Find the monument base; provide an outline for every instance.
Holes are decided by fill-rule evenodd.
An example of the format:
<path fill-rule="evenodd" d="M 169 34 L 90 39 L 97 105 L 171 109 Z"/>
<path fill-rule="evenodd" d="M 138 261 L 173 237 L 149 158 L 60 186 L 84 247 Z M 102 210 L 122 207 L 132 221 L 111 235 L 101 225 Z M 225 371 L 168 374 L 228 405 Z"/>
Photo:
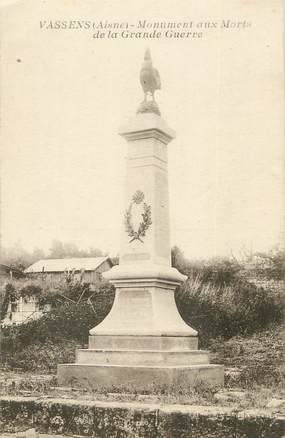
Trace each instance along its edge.
<path fill-rule="evenodd" d="M 158 388 L 166 388 L 194 386 L 202 383 L 212 386 L 222 386 L 224 382 L 224 370 L 222 365 L 209 364 L 209 355 L 207 351 L 197 349 L 197 336 L 101 336 L 89 336 L 89 348 L 76 350 L 76 364 L 64 364 L 58 365 L 58 383 L 62 386 L 72 385 L 99 390 L 114 390 L 114 387 L 126 389 L 144 391 L 154 386 Z"/>
<path fill-rule="evenodd" d="M 58 385 L 73 385 L 100 390 L 112 390 L 116 387 L 126 390 L 133 386 L 135 390 L 146 390 L 152 386 L 164 388 L 195 386 L 201 382 L 208 385 L 224 385 L 224 371 L 223 366 L 210 364 L 208 351 L 198 350 L 198 341 L 197 332 L 183 321 L 177 309 L 174 297 L 174 290 L 182 274 L 172 268 L 167 268 L 147 265 L 144 269 L 143 278 L 137 270 L 132 278 L 125 278 L 130 274 L 119 267 L 114 268 L 116 279 L 110 279 L 116 285 L 116 296 L 112 309 L 105 319 L 98 325 L 90 330 L 89 343 L 89 348 L 76 350 L 76 364 L 64 364 L 58 365 Z M 107 275 L 112 276 L 112 269 Z"/>
<path fill-rule="evenodd" d="M 58 384 L 62 386 L 67 386 L 72 385 L 97 390 L 113 390 L 120 387 L 123 391 L 134 388 L 134 391 L 145 391 L 153 387 L 165 389 L 166 386 L 172 389 L 199 385 L 201 383 L 210 386 L 223 386 L 224 382 L 224 373 L 223 366 L 219 365 L 207 364 L 202 365 L 174 366 L 169 365 L 161 366 L 145 366 L 107 365 L 81 364 L 68 364 L 58 365 Z"/>

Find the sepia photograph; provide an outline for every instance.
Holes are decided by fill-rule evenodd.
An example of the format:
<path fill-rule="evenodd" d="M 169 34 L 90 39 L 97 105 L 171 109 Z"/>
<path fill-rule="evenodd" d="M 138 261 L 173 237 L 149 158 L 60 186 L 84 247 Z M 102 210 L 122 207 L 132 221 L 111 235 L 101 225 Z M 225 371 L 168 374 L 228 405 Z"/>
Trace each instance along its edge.
<path fill-rule="evenodd" d="M 100 437 L 104 438 L 285 438 L 284 340 L 285 280 L 284 37 L 284 6 L 282 1 L 208 0 L 134 0 L 0 0 L 0 128 L 1 148 L 0 279 L 0 438 Z"/>

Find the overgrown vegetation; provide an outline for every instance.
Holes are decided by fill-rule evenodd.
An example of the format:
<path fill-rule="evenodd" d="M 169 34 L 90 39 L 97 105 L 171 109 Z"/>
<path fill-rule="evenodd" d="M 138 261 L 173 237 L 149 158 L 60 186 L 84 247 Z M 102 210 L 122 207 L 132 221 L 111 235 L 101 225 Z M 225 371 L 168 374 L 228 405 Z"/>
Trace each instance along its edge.
<path fill-rule="evenodd" d="M 72 348 L 75 349 L 74 344 L 83 345 L 87 343 L 89 330 L 100 322 L 109 312 L 113 303 L 115 291 L 110 283 L 102 281 L 93 284 L 91 289 L 89 284 L 71 280 L 61 282 L 56 285 L 52 285 L 47 282 L 39 282 L 32 283 L 28 281 L 18 281 L 12 284 L 8 283 L 3 287 L 6 292 L 5 297 L 9 296 L 12 300 L 22 296 L 30 295 L 34 291 L 37 295 L 37 299 L 41 304 L 52 303 L 53 307 L 49 312 L 44 313 L 40 319 L 32 320 L 20 325 L 3 326 L 1 340 L 1 362 L 13 367 L 20 367 L 27 370 L 55 371 L 57 362 L 69 361 Z"/>
<path fill-rule="evenodd" d="M 247 255 L 245 262 L 245 267 L 247 271 L 250 275 L 261 279 L 281 281 L 279 280 L 285 280 L 285 251 L 278 249 L 276 250 L 272 250 L 267 253 L 256 253 L 252 255 Z"/>
<path fill-rule="evenodd" d="M 259 386 L 266 388 L 275 388 L 276 393 L 281 393 L 285 396 L 284 380 L 285 374 L 284 364 L 285 348 L 284 339 L 285 331 L 284 327 L 273 325 L 269 329 L 258 332 L 248 337 L 238 336 L 232 338 L 225 342 L 221 342 L 221 339 L 215 339 L 211 341 L 210 348 L 213 356 L 213 360 L 217 363 L 222 363 L 230 369 L 226 377 L 226 385 L 229 387 L 239 387 L 245 389 L 253 389 Z"/>
<path fill-rule="evenodd" d="M 198 275 L 187 280 L 176 293 L 176 300 L 178 308 L 184 320 L 200 332 L 200 338 L 204 347 L 211 338 L 221 337 L 227 339 L 237 335 L 246 335 L 253 333 L 281 320 L 282 316 L 282 304 L 281 297 L 274 292 L 256 286 L 246 280 L 237 278 L 228 283 L 225 281 L 222 285 L 213 281 L 206 281 Z M 219 277 L 219 272 L 213 273 Z"/>
<path fill-rule="evenodd" d="M 42 280 L 40 276 L 35 279 L 24 278 L 24 279 L 8 281 L 4 282 L 0 287 L 1 301 L 1 319 L 3 319 L 6 314 L 9 302 L 16 302 L 21 296 L 24 300 L 28 300 L 32 296 L 36 298 L 37 302 L 41 308 L 46 304 L 50 304 L 53 309 L 63 305 L 88 303 L 92 308 L 92 299 L 102 293 L 102 294 L 109 290 L 113 290 L 112 286 L 107 281 L 98 281 L 90 286 L 90 284 L 85 282 L 79 281 L 75 279 L 74 274 L 70 273 L 63 278 L 54 282 Z"/>
<path fill-rule="evenodd" d="M 202 346 L 206 346 L 211 339 L 219 337 L 225 339 L 238 335 L 247 335 L 264 329 L 274 323 L 281 322 L 284 314 L 284 295 L 268 288 L 258 287 L 251 281 L 252 275 L 259 279 L 256 263 L 260 263 L 260 256 L 251 256 L 251 264 L 248 257 L 242 262 L 232 259 L 215 258 L 209 261 L 195 262 L 189 262 L 177 247 L 172 250 L 172 262 L 179 270 L 188 276 L 188 280 L 176 291 L 176 300 L 178 308 L 183 318 L 198 331 Z M 278 251 L 277 257 L 270 256 L 272 262 L 271 271 L 277 279 L 277 270 L 281 275 L 281 268 L 285 263 L 285 252 Z M 276 260 L 276 269 L 273 261 Z"/>
<path fill-rule="evenodd" d="M 56 373 L 57 365 L 59 363 L 73 363 L 75 360 L 75 352 L 77 348 L 82 348 L 85 344 L 71 340 L 64 340 L 59 338 L 57 339 L 48 339 L 43 342 L 32 342 L 24 347 L 18 342 L 8 348 L 4 346 L 6 353 L 6 363 L 13 369 L 20 369 L 23 371 L 43 372 L 49 374 Z"/>
<path fill-rule="evenodd" d="M 285 250 L 277 249 L 273 249 L 265 253 L 245 253 L 243 259 L 239 260 L 233 257 L 229 258 L 225 258 L 219 257 L 208 260 L 191 261 L 184 257 L 183 252 L 176 246 L 172 248 L 171 256 L 172 258 L 172 265 L 191 278 L 199 275 L 202 282 L 210 282 L 215 285 L 222 286 L 230 284 L 237 279 L 248 279 L 253 278 L 280 281 L 285 281 Z"/>

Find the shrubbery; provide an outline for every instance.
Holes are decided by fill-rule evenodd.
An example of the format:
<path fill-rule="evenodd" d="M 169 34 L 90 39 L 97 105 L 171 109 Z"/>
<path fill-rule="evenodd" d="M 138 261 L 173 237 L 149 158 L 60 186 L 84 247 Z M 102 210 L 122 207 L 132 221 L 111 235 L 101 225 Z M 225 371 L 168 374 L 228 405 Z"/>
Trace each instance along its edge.
<path fill-rule="evenodd" d="M 266 253 L 258 253 L 251 255 L 247 256 L 245 263 L 247 269 L 251 276 L 262 279 L 279 281 L 285 280 L 285 250 L 277 249 L 279 250 L 272 250 Z"/>
<path fill-rule="evenodd" d="M 93 327 L 103 320 L 110 310 L 114 299 L 114 289 L 112 285 L 106 282 L 98 282 L 91 292 L 89 285 L 72 282 L 64 285 L 63 289 L 54 293 L 51 297 L 57 305 L 39 319 L 30 321 L 20 325 L 6 326 L 2 327 L 1 345 L 2 361 L 12 366 L 21 367 L 26 370 L 42 370 L 47 371 L 52 368 L 52 365 L 63 361 L 70 362 L 74 361 L 74 357 L 70 360 L 71 349 L 75 350 L 75 343 L 82 345 L 87 344 L 89 331 Z M 46 289 L 40 293 L 38 298 L 46 300 L 49 296 Z"/>
<path fill-rule="evenodd" d="M 236 335 L 241 335 L 250 334 L 254 332 L 265 328 L 272 323 L 280 321 L 282 317 L 282 303 L 281 299 L 277 294 L 259 287 L 242 279 L 233 280 L 230 285 L 218 286 L 211 282 L 206 282 L 198 276 L 195 278 L 189 279 L 176 291 L 176 300 L 178 308 L 185 321 L 199 331 L 200 339 L 205 345 L 210 338 L 221 337 L 228 339 Z"/>
<path fill-rule="evenodd" d="M 215 258 L 208 260 L 191 261 L 185 258 L 179 248 L 175 247 L 171 251 L 172 261 L 172 266 L 176 267 L 181 272 L 191 279 L 199 278 L 200 283 L 210 284 L 217 287 L 229 285 L 241 277 L 241 272 L 243 269 L 242 265 L 233 259 L 223 258 Z"/>
<path fill-rule="evenodd" d="M 62 363 L 73 363 L 75 360 L 75 354 L 76 348 L 80 348 L 84 345 L 76 341 L 58 340 L 56 342 L 50 341 L 43 343 L 34 343 L 24 348 L 16 350 L 13 354 L 6 354 L 6 363 L 11 367 L 21 368 L 24 371 L 31 371 L 35 372 L 37 371 L 51 373 L 55 373 L 57 368 L 57 364 Z"/>
<path fill-rule="evenodd" d="M 174 247 L 172 251 L 172 262 L 175 267 L 188 276 L 188 280 L 176 291 L 176 302 L 183 319 L 199 332 L 199 338 L 205 346 L 211 338 L 221 337 L 227 339 L 237 335 L 246 335 L 265 328 L 272 323 L 282 321 L 284 306 L 281 296 L 274 291 L 257 286 L 248 280 L 247 273 L 250 266 L 248 261 L 239 262 L 234 259 L 217 258 L 207 261 L 191 262 L 185 258 L 179 248 Z M 279 252 L 274 256 L 270 254 L 270 259 L 276 270 L 280 271 L 285 256 Z"/>
<path fill-rule="evenodd" d="M 61 305 L 44 314 L 40 319 L 30 321 L 24 324 L 14 326 L 2 327 L 2 347 L 5 351 L 9 350 L 10 346 L 15 349 L 26 346 L 33 343 L 42 343 L 57 339 L 68 339 L 83 342 L 87 341 L 89 330 L 100 322 L 109 312 L 113 303 L 114 293 L 112 286 L 110 286 L 108 291 L 107 289 L 104 294 L 100 293 L 100 300 L 96 301 L 96 295 L 90 302 L 83 302 L 76 304 L 72 302 Z"/>
<path fill-rule="evenodd" d="M 43 343 L 58 339 L 70 339 L 78 341 L 86 341 L 88 335 L 88 331 L 97 321 L 96 315 L 89 304 L 84 304 L 76 305 L 73 304 L 69 305 L 64 305 L 45 314 L 39 319 L 30 321 L 24 324 L 2 328 L 3 333 L 2 348 L 5 352 L 11 348 L 16 350 L 34 343 Z"/>

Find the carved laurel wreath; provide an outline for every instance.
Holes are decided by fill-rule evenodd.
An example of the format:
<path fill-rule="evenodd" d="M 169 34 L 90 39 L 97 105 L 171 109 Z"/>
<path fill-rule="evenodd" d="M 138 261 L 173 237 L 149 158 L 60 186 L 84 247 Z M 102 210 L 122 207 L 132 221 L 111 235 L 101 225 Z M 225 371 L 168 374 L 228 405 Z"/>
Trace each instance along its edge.
<path fill-rule="evenodd" d="M 139 225 L 139 226 L 136 232 L 133 227 L 132 218 L 132 210 L 133 204 L 141 204 L 145 197 L 143 191 L 137 190 L 134 194 L 131 202 L 129 208 L 125 211 L 124 222 L 126 231 L 128 235 L 131 239 L 129 243 L 133 242 L 134 240 L 138 240 L 143 243 L 142 237 L 145 237 L 146 232 L 152 223 L 151 218 L 151 206 L 144 202 L 143 205 L 142 220 Z"/>

